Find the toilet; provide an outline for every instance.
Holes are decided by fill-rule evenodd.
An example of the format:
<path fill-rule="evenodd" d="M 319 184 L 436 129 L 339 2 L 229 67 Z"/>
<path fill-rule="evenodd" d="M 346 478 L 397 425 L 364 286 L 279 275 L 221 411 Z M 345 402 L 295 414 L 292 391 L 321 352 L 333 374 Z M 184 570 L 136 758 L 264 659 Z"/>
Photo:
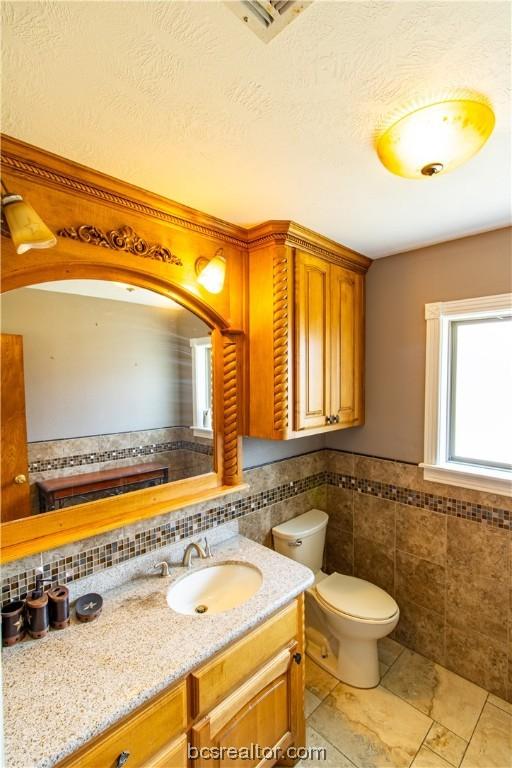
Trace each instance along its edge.
<path fill-rule="evenodd" d="M 315 573 L 315 583 L 306 591 L 306 653 L 324 669 L 341 681 L 359 688 L 369 688 L 377 686 L 380 680 L 377 641 L 386 636 L 395 628 L 399 618 L 399 608 L 394 599 L 381 588 L 365 580 L 337 573 L 328 575 L 321 570 L 322 566 L 328 516 L 324 511 L 312 509 L 272 529 L 274 545 L 276 551 L 309 567 Z"/>

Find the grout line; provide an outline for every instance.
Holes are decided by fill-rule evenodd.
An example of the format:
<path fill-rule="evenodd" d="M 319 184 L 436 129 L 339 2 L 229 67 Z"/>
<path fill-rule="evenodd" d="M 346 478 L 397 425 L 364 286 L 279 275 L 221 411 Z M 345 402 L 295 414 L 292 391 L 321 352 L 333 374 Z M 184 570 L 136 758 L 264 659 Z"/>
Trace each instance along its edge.
<path fill-rule="evenodd" d="M 484 709 L 489 697 L 490 693 L 486 689 L 482 689 L 486 692 L 486 697 L 484 701 L 476 722 L 470 737 L 467 741 L 465 749 L 459 765 L 461 764 L 474 735 L 476 729 L 479 723 Z M 387 691 L 411 706 L 417 711 L 428 717 L 429 717 L 426 713 L 421 710 L 409 701 L 398 694 L 386 688 Z M 463 678 L 442 665 L 438 664 L 441 667 L 452 674 L 454 674 L 461 679 L 464 680 L 467 678 Z M 432 721 L 432 725 L 436 722 L 448 730 L 444 724 L 437 720 L 430 718 Z M 453 731 L 450 731 L 453 733 L 464 741 L 466 740 L 458 734 Z M 434 662 L 426 657 L 425 657 L 430 663 L 437 664 L 437 662 Z M 411 649 L 407 649 L 414 653 L 418 653 Z M 423 654 L 416 654 L 421 656 Z M 477 686 L 481 688 L 481 686 Z"/>
<path fill-rule="evenodd" d="M 466 755 L 468 749 L 471 744 L 474 735 L 479 723 L 486 704 L 487 704 L 489 696 L 489 691 L 487 694 L 476 722 L 470 737 L 468 740 L 467 745 L 464 751 L 459 765 L 461 765 Z"/>
<path fill-rule="evenodd" d="M 309 726 L 313 730 L 321 736 L 325 741 L 328 744 L 345 758 L 354 768 L 358 768 L 357 764 L 356 764 L 344 753 L 335 745 L 319 730 L 313 726 Z M 306 722 L 306 727 L 308 724 Z"/>
<path fill-rule="evenodd" d="M 452 730 L 437 720 L 434 720 L 431 727 L 425 737 L 423 744 L 428 749 L 435 754 L 440 757 L 452 766 L 452 768 L 459 768 L 460 764 L 462 761 L 465 752 L 470 742 L 457 734 Z M 445 757 L 439 753 L 435 752 L 427 743 L 426 745 L 426 740 L 430 732 L 435 725 L 439 725 L 457 738 L 467 743 L 460 761 L 456 766 L 452 763 Z"/>
<path fill-rule="evenodd" d="M 396 642 L 401 646 L 401 650 L 400 651 L 395 658 L 388 667 L 388 668 L 382 677 L 382 679 L 384 678 L 404 652 L 405 648 L 401 643 L 398 643 L 398 641 L 393 641 Z"/>

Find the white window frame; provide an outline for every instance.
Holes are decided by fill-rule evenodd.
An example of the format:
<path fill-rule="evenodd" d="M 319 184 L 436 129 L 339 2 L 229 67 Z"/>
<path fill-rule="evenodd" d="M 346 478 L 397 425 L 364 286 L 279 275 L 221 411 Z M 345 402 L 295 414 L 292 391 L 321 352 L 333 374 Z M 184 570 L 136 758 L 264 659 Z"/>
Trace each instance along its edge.
<path fill-rule="evenodd" d="M 512 316 L 512 293 L 455 301 L 431 303 L 425 305 L 425 315 L 427 328 L 426 347 L 425 408 L 424 462 L 419 465 L 424 468 L 424 478 L 427 480 L 512 496 L 512 474 L 509 470 L 456 462 L 448 460 L 448 441 L 450 370 L 450 344 L 451 322 L 463 320 L 491 318 L 497 316 Z"/>
<path fill-rule="evenodd" d="M 199 356 L 204 355 L 206 350 L 212 348 L 212 341 L 210 336 L 198 338 L 191 338 L 190 343 L 192 355 L 192 385 L 193 407 L 193 419 L 194 423 L 191 427 L 194 436 L 213 438 L 213 431 L 212 427 L 208 428 L 203 425 L 203 418 L 201 405 L 206 399 L 203 382 L 198 377 L 198 369 L 200 366 Z M 213 415 L 210 407 L 210 424 Z"/>

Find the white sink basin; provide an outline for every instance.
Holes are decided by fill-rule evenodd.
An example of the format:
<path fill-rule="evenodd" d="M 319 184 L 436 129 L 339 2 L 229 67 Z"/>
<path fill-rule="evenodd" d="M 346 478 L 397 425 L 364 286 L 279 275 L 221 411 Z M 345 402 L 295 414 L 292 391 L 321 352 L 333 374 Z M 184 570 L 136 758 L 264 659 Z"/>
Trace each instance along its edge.
<path fill-rule="evenodd" d="M 257 568 L 249 564 L 228 562 L 205 567 L 194 571 L 181 578 L 169 588 L 167 595 L 167 603 L 175 611 L 182 614 L 214 614 L 229 610 L 244 603 L 257 592 L 262 583 L 262 575 Z"/>

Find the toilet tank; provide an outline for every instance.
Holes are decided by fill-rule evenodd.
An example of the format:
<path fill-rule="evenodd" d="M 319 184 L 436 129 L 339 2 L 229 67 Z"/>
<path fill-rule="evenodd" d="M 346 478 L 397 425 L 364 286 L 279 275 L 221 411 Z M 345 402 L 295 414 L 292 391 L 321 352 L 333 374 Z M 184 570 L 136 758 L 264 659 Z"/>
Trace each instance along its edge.
<path fill-rule="evenodd" d="M 321 570 L 322 566 L 328 516 L 323 510 L 312 509 L 272 529 L 274 548 L 277 552 L 301 563 L 308 567 L 315 573 Z"/>

